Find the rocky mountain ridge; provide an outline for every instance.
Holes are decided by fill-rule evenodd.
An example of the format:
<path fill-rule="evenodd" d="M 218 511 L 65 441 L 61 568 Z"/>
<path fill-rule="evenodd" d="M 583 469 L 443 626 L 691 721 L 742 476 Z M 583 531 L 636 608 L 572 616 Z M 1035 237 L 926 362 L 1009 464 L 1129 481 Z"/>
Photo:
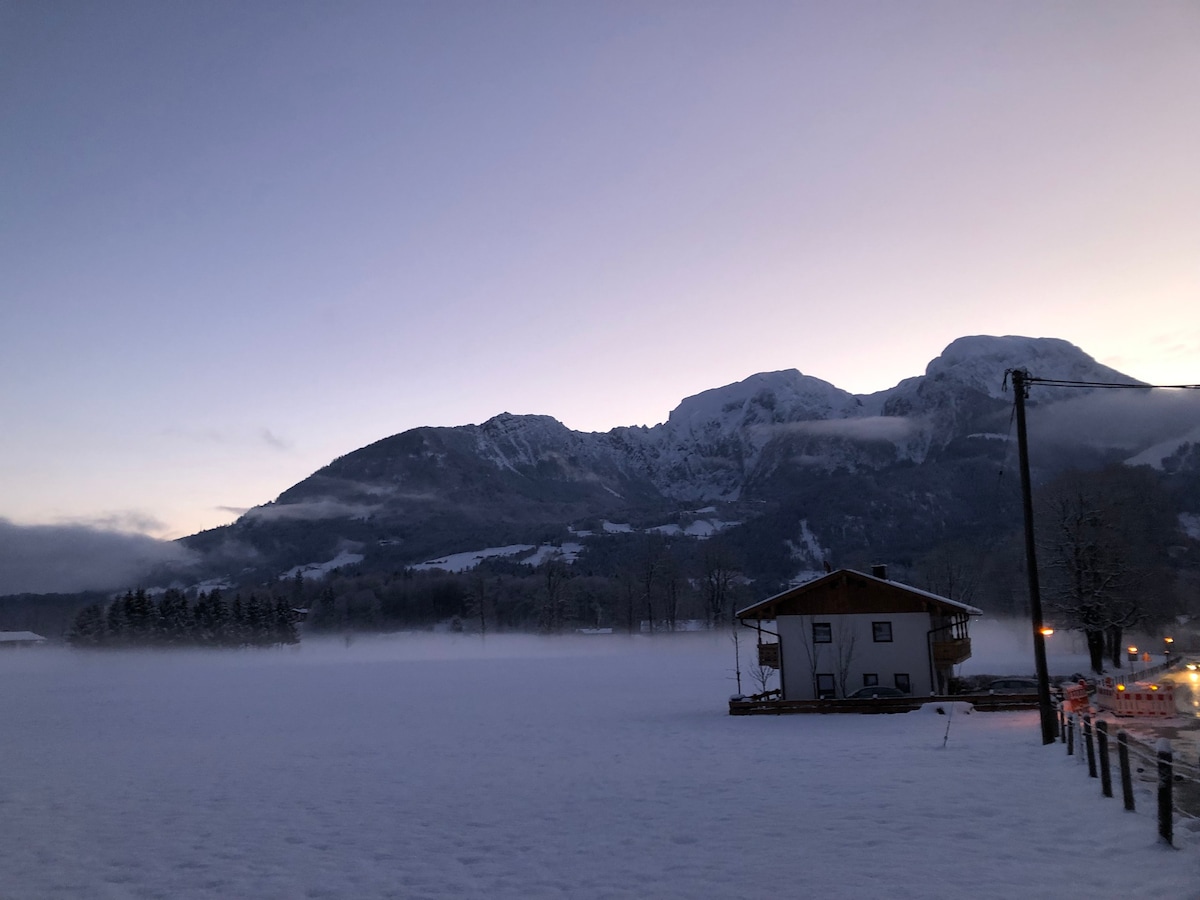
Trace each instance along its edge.
<path fill-rule="evenodd" d="M 585 529 L 605 519 L 650 526 L 672 521 L 697 505 L 719 503 L 723 519 L 740 522 L 743 543 L 770 545 L 776 567 L 818 565 L 820 553 L 909 552 L 953 529 L 969 534 L 1004 505 L 979 496 L 978 476 L 1011 460 L 1011 395 L 1004 392 L 1005 370 L 1020 367 L 1041 378 L 1137 383 L 1063 340 L 1045 338 L 975 336 L 957 339 L 918 376 L 875 394 L 855 395 L 794 369 L 764 373 L 684 399 L 663 423 L 650 427 L 620 427 L 604 433 L 574 432 L 549 416 L 500 414 L 478 425 L 411 429 L 349 453 L 228 526 L 184 539 L 217 565 L 263 573 L 330 558 L 349 549 L 364 555 L 364 564 L 399 567 L 474 547 L 561 540 L 570 528 Z M 1079 451 L 1089 464 L 1132 456 L 1151 446 L 1131 433 L 1125 446 L 1086 447 Z M 1086 389 L 1033 391 L 1030 415 L 1085 396 Z"/>

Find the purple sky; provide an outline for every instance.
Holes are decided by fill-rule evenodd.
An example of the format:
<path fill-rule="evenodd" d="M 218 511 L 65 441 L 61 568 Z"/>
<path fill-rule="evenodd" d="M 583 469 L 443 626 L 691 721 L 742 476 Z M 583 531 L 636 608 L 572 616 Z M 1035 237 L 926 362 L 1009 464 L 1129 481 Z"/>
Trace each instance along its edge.
<path fill-rule="evenodd" d="M 1062 337 L 1127 374 L 1155 383 L 1200 382 L 1200 4 L 1163 2 L 590 2 L 11 2 L 0 4 L 0 516 L 17 523 L 94 523 L 172 537 L 233 520 L 236 510 L 267 501 L 336 456 L 412 426 L 476 423 L 502 411 L 548 414 L 581 431 L 660 422 L 683 397 L 763 371 L 793 367 L 862 394 L 919 373 L 955 337 L 980 333 Z"/>

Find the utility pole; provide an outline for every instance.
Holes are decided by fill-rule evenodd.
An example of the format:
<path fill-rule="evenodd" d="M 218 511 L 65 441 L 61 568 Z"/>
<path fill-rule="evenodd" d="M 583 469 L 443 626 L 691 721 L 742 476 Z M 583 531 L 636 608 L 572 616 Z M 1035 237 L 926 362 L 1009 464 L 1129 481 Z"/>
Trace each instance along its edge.
<path fill-rule="evenodd" d="M 1057 736 L 1057 723 L 1050 696 L 1045 644 L 1044 625 L 1035 546 L 1033 510 L 1024 403 L 1028 393 L 1029 373 L 1023 369 L 1013 369 L 1008 372 L 1011 377 L 1014 391 L 1019 461 L 1024 517 L 1024 525 L 1030 607 L 1032 620 L 1034 653 L 1043 744 L 1053 744 Z"/>

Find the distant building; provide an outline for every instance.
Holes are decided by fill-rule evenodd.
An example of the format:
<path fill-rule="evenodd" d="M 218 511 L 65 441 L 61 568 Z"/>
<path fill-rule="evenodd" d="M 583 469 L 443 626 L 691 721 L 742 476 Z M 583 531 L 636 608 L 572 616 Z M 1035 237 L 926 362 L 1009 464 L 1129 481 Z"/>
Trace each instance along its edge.
<path fill-rule="evenodd" d="M 737 611 L 736 618 L 759 633 L 759 664 L 778 669 L 782 700 L 805 700 L 843 697 L 863 687 L 892 686 L 917 697 L 946 692 L 953 667 L 971 656 L 968 622 L 971 615 L 982 615 L 981 609 L 886 579 L 884 566 L 875 566 L 871 575 L 843 568 Z"/>
<path fill-rule="evenodd" d="M 17 632 L 0 632 L 0 648 L 8 648 L 37 646 L 47 643 L 47 638 L 29 631 L 19 631 Z"/>

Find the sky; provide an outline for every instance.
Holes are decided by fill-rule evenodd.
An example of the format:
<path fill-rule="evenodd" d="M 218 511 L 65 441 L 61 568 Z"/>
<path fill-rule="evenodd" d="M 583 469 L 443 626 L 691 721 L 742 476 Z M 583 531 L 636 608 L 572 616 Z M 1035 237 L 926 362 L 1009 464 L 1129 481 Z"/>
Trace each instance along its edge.
<path fill-rule="evenodd" d="M 96 527 L 169 539 L 232 521 L 342 454 L 414 426 L 477 423 L 501 412 L 548 414 L 584 432 L 662 422 L 682 398 L 762 372 L 793 367 L 858 394 L 882 390 L 918 373 L 955 338 L 976 333 L 1066 338 L 1102 362 L 1149 383 L 1200 383 L 1200 105 L 1200 6 L 1190 2 L 656 2 L 225 2 L 187 3 L 0 0 L 0 517 L 13 527 Z"/>

